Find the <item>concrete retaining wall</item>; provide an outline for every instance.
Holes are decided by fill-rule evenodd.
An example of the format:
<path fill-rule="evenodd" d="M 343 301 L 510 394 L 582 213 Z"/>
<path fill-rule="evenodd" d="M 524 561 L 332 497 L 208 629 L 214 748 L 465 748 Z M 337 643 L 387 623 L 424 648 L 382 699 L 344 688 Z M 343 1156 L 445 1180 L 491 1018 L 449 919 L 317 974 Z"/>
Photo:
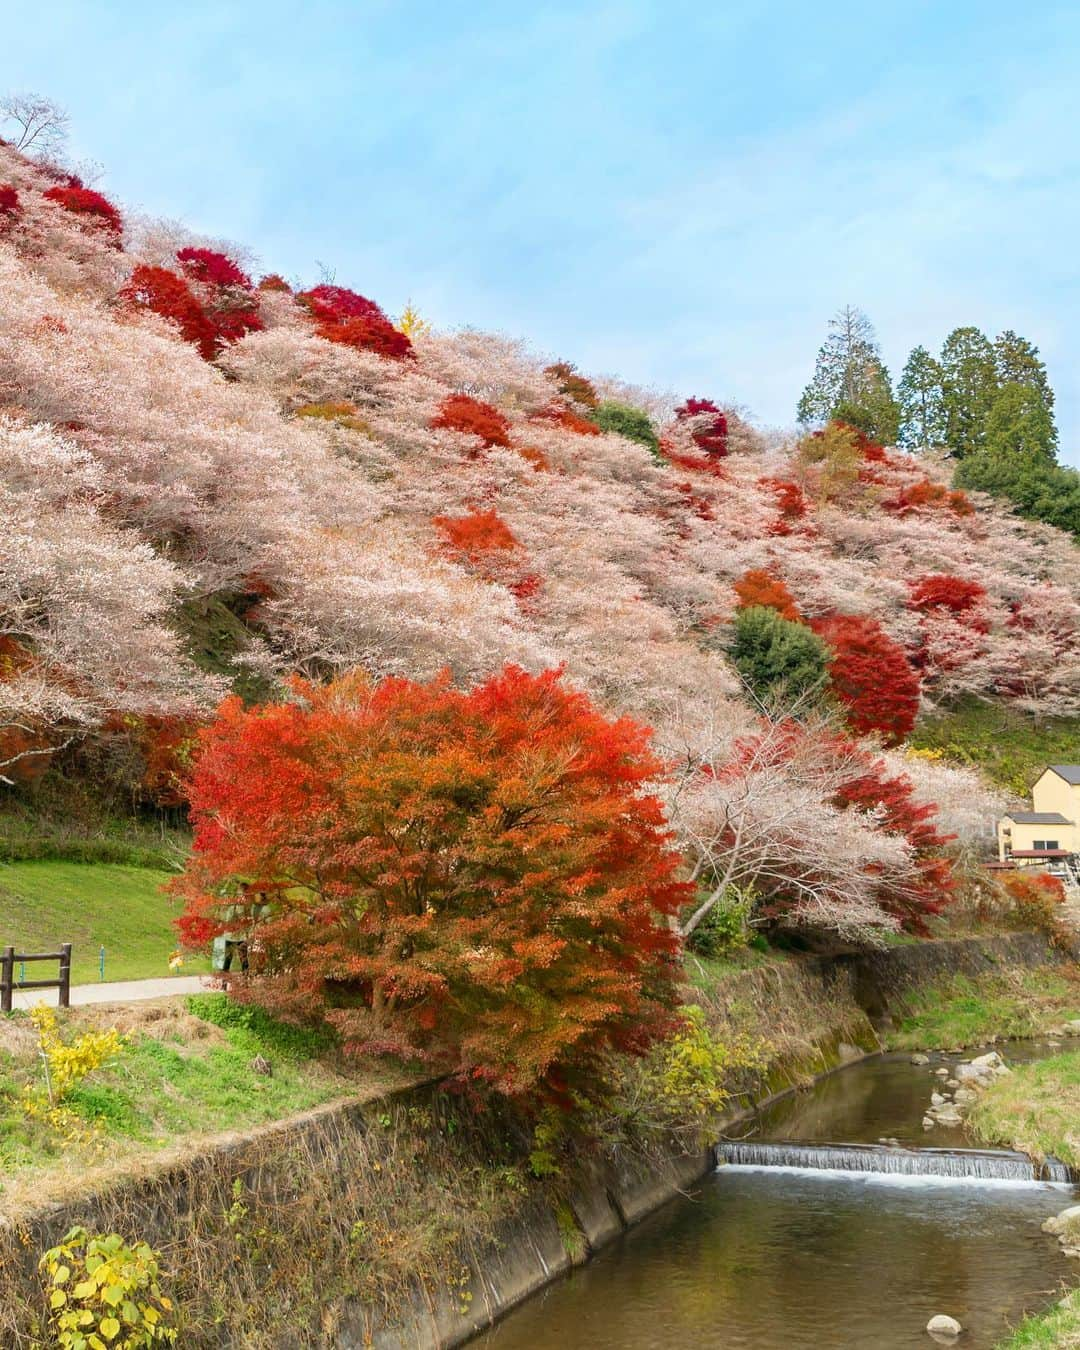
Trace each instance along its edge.
<path fill-rule="evenodd" d="M 461 1277 L 453 1283 L 415 1280 L 395 1301 L 392 1314 L 351 1298 L 338 1280 L 332 1314 L 318 1327 L 272 1333 L 250 1345 L 339 1347 L 343 1350 L 438 1350 L 459 1345 L 535 1291 L 584 1260 L 664 1202 L 694 1186 L 712 1168 L 710 1151 L 685 1151 L 673 1141 L 660 1157 L 625 1155 L 583 1161 L 563 1202 L 539 1186 L 480 1243 L 463 1242 L 459 1252 Z M 355 1207 L 357 1194 L 348 1190 L 348 1176 L 376 1155 L 363 1153 L 365 1139 L 385 1148 L 387 1112 L 428 1108 L 438 1088 L 428 1084 L 372 1102 L 325 1107 L 297 1119 L 213 1144 L 182 1162 L 149 1167 L 143 1174 L 20 1217 L 17 1227 L 0 1219 L 0 1274 L 7 1271 L 7 1298 L 19 1284 L 28 1294 L 34 1282 L 33 1258 L 77 1222 L 93 1229 L 116 1227 L 169 1253 L 191 1241 L 193 1218 L 202 1210 L 222 1215 L 236 1180 L 260 1203 L 260 1224 L 280 1213 L 282 1227 L 304 1193 L 304 1177 L 316 1180 L 330 1212 L 339 1193 Z M 756 1104 L 879 1048 L 869 1019 L 881 1023 L 911 989 L 955 973 L 973 974 L 1003 966 L 1035 966 L 1058 958 L 1045 941 L 1031 934 L 1000 938 L 899 946 L 882 952 L 835 958 L 810 958 L 740 972 L 705 1000 L 711 1019 L 719 1025 L 785 1025 L 784 1048 L 727 1123 L 732 1123 Z M 241 1344 L 224 1333 L 223 1340 L 199 1335 L 197 1346 Z M 0 1317 L 0 1339 L 14 1325 Z M 19 1281 L 11 1278 L 13 1264 L 22 1267 Z M 287 1265 L 275 1277 L 288 1285 Z M 33 1342 L 15 1338 L 13 1347 Z"/>

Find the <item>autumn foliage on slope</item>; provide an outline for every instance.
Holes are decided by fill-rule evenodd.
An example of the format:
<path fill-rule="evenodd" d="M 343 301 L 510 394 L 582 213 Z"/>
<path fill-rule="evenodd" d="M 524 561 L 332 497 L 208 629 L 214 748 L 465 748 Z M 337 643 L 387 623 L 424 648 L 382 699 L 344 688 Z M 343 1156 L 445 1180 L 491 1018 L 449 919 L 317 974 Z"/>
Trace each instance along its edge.
<path fill-rule="evenodd" d="M 609 720 L 551 672 L 537 677 L 511 667 L 465 694 L 443 677 L 426 684 L 391 679 L 371 688 L 358 677 L 294 689 L 296 701 L 247 710 L 231 699 L 204 734 L 191 794 L 196 828 L 194 859 L 178 888 L 188 901 L 181 931 L 193 944 L 238 921 L 222 913 L 222 896 L 253 906 L 253 975 L 236 992 L 292 1019 L 324 1020 L 337 1028 L 351 1051 L 411 1057 L 512 1094 L 542 1086 L 560 1094 L 575 1076 L 592 1072 L 607 1049 L 641 1053 L 666 1026 L 676 999 L 676 940 L 667 921 L 687 900 L 660 803 L 646 788 L 658 771 L 644 728 L 628 719 Z"/>
<path fill-rule="evenodd" d="M 815 620 L 811 626 L 834 650 L 829 669 L 831 689 L 843 707 L 849 725 L 857 734 L 879 733 L 887 744 L 897 744 L 907 736 L 914 726 L 919 707 L 919 678 L 909 663 L 902 648 L 886 634 L 879 623 L 866 616 L 834 615 Z"/>

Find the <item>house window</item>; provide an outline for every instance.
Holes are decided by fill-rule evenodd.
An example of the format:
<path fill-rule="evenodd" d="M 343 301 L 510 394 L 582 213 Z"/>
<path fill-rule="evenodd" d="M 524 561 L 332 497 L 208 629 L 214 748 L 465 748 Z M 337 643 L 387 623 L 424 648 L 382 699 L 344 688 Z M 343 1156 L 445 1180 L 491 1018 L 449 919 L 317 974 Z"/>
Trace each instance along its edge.
<path fill-rule="evenodd" d="M 1054 840 L 1039 841 L 1035 840 L 1033 846 L 1034 851 L 1044 851 L 1057 850 L 1059 846 L 1058 841 Z"/>

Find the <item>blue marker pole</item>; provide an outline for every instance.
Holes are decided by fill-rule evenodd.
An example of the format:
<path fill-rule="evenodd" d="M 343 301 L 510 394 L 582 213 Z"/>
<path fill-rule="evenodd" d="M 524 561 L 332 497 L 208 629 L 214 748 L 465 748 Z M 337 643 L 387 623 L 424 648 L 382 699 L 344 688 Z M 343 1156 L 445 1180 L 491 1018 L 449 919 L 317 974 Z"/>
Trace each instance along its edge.
<path fill-rule="evenodd" d="M 25 962 L 21 961 L 20 964 L 20 977 L 19 975 L 20 984 L 24 984 L 26 975 L 25 968 Z"/>
<path fill-rule="evenodd" d="M 99 953 L 99 976 L 100 980 L 104 981 L 105 975 L 105 961 L 106 951 L 104 945 L 101 945 Z"/>

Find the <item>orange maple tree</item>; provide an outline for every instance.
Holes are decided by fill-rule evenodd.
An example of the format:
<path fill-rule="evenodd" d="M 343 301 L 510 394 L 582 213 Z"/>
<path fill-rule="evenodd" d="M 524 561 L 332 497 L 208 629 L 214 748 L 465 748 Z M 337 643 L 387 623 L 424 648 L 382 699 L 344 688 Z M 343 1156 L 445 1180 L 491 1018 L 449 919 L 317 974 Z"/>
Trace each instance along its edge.
<path fill-rule="evenodd" d="M 784 581 L 764 569 L 751 569 L 734 583 L 734 589 L 739 599 L 738 609 L 744 609 L 759 606 L 774 609 L 784 618 L 796 622 L 800 621 L 801 616 L 794 598 Z"/>
<path fill-rule="evenodd" d="M 237 698 L 227 700 L 202 739 L 190 793 L 196 830 L 193 860 L 175 888 L 188 901 L 179 928 L 190 946 L 244 923 L 250 935 L 251 972 L 232 981 L 233 994 L 293 1020 L 330 1023 L 352 1053 L 400 1055 L 512 1094 L 542 1088 L 557 1097 L 594 1079 L 608 1050 L 641 1053 L 670 1026 L 678 989 L 677 941 L 668 921 L 689 899 L 659 800 L 647 790 L 661 768 L 648 749 L 649 730 L 629 719 L 610 720 L 551 671 L 536 677 L 512 666 L 467 693 L 453 688 L 445 676 L 423 684 L 393 678 L 373 686 L 356 674 L 319 688 L 297 682 L 292 702 L 245 709 Z"/>

